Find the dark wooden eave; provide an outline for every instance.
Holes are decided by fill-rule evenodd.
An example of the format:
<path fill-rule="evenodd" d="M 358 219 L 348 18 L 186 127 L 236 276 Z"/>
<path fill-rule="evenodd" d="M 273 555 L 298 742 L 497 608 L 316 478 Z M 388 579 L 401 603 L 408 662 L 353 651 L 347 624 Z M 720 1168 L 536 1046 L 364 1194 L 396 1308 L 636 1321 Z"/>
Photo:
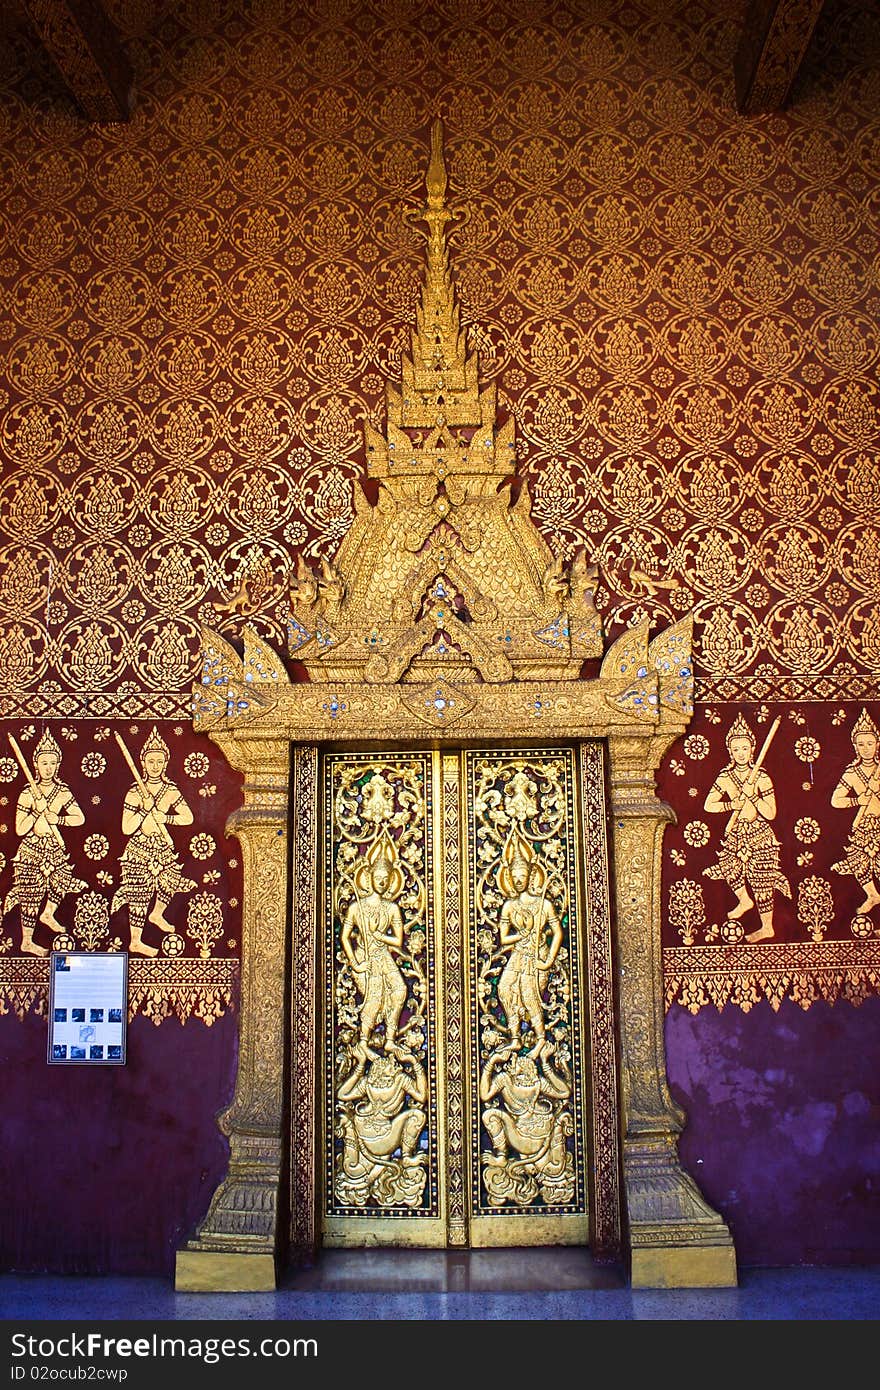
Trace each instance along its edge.
<path fill-rule="evenodd" d="M 824 5 L 824 0 L 749 0 L 734 64 L 737 107 L 742 114 L 759 114 L 781 109 L 786 103 Z"/>
<path fill-rule="evenodd" d="M 116 31 L 103 6 L 103 0 L 0 0 L 24 12 L 44 49 L 55 64 L 65 84 L 85 117 L 94 122 L 117 122 L 129 119 L 132 97 L 132 70 Z M 759 114 L 782 109 L 787 102 L 826 0 L 748 0 L 734 62 L 734 73 L 737 108 L 743 115 Z"/>
<path fill-rule="evenodd" d="M 65 84 L 85 117 L 91 121 L 100 123 L 126 121 L 130 115 L 132 91 L 132 70 L 117 33 L 100 0 L 20 0 L 21 5 L 45 50 L 56 66 Z"/>

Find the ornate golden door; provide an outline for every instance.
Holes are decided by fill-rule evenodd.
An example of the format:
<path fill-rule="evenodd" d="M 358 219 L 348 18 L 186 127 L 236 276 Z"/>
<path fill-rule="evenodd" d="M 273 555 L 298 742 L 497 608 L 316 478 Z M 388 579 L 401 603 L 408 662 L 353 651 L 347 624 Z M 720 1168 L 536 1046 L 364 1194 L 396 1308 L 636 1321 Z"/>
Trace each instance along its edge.
<path fill-rule="evenodd" d="M 329 752 L 323 757 L 322 976 L 324 996 L 322 1094 L 322 1240 L 325 1245 L 480 1246 L 587 1243 L 589 1236 L 589 1135 L 585 998 L 585 897 L 577 757 L 572 747 L 372 753 Z M 593 884 L 608 884 L 603 852 L 591 875 Z"/>
<path fill-rule="evenodd" d="M 243 775 L 243 803 L 227 824 L 243 845 L 241 1012 L 235 1097 L 219 1120 L 231 1154 L 206 1216 L 177 1255 L 177 1288 L 274 1289 L 284 1244 L 299 1258 L 324 1243 L 487 1244 L 584 1241 L 607 1259 L 625 1254 L 636 1287 L 736 1284 L 731 1233 L 681 1166 L 676 1143 L 686 1117 L 668 1093 L 664 1054 L 660 850 L 670 811 L 656 796 L 655 770 L 693 714 L 692 617 L 652 636 L 648 617 L 623 631 L 607 650 L 595 593 L 600 570 L 560 535 L 550 544 L 531 519 L 527 479 L 517 474 L 514 415 L 497 424 L 495 385 L 481 385 L 476 342 L 462 327 L 448 254 L 447 231 L 468 214 L 447 204 L 442 128 L 434 123 L 424 208 L 402 214 L 426 239 L 426 276 L 397 390 L 389 382 L 384 434 L 365 420 L 364 450 L 369 486 L 354 490 L 354 519 L 336 551 L 313 569 L 302 552 L 287 561 L 287 651 L 309 678 L 294 680 L 270 640 L 281 611 L 273 585 L 243 583 L 233 607 L 249 614 L 233 643 L 221 632 L 204 628 L 193 718 Z M 608 749 L 618 968 L 612 957 L 602 751 Z"/>

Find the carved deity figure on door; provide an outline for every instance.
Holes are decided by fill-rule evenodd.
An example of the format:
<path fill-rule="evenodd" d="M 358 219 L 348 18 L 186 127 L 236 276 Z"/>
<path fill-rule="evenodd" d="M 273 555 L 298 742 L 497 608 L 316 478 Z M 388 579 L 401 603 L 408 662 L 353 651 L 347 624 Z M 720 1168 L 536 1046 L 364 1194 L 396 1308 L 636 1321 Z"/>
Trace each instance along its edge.
<path fill-rule="evenodd" d="M 511 1047 L 491 1055 L 480 1078 L 480 1100 L 486 1104 L 481 1117 L 493 1143 L 493 1152 L 484 1154 L 484 1182 L 491 1203 L 500 1205 L 507 1201 L 527 1206 L 539 1193 L 548 1204 L 570 1202 L 574 1188 L 573 1157 L 566 1147 L 566 1140 L 573 1132 L 573 1120 L 567 1103 L 571 1098 L 571 1086 L 547 1066 L 540 1072 L 533 1056 L 514 1053 Z"/>
<path fill-rule="evenodd" d="M 356 762 L 342 772 L 335 803 L 335 915 L 338 935 L 336 1000 L 334 1199 L 343 1206 L 419 1207 L 427 1181 L 428 1084 L 426 1070 L 426 1018 L 427 982 L 422 957 L 425 951 L 424 810 L 414 766 L 378 767 Z"/>
<path fill-rule="evenodd" d="M 402 950 L 404 930 L 402 915 L 394 897 L 400 890 L 402 876 L 395 866 L 389 841 L 388 851 L 380 842 L 376 856 L 367 862 L 366 873 L 368 891 L 354 900 L 348 908 L 341 933 L 342 950 L 351 968 L 361 999 L 359 1014 L 359 1038 L 354 1050 L 362 1061 L 378 1055 L 369 1042 L 379 1024 L 384 1030 L 382 1045 L 386 1052 L 397 1053 L 397 1034 L 401 1013 L 407 997 L 407 986 L 393 955 Z M 363 876 L 359 870 L 356 879 Z"/>
<path fill-rule="evenodd" d="M 530 1054 L 537 1058 L 547 1049 L 542 992 L 544 979 L 552 968 L 562 942 L 562 930 L 556 911 L 546 895 L 547 874 L 539 863 L 531 864 L 524 854 L 514 852 L 507 867 L 510 892 L 501 909 L 499 938 L 502 947 L 511 949 L 498 983 L 498 996 L 506 1015 L 513 1043 L 518 1045 L 525 1029 L 535 1038 Z"/>
<path fill-rule="evenodd" d="M 552 764 L 532 767 L 525 763 L 504 769 L 486 766 L 475 800 L 481 858 L 488 864 L 478 884 L 479 991 L 482 997 L 479 1092 L 482 1128 L 489 1140 L 481 1155 L 483 1185 L 489 1206 L 565 1205 L 573 1199 L 575 1188 L 574 1158 L 567 1140 L 573 1135 L 569 953 L 566 938 L 568 911 L 565 852 L 565 797 Z"/>
<path fill-rule="evenodd" d="M 372 1196 L 381 1205 L 419 1206 L 426 1180 L 425 1155 L 416 1149 L 426 1122 L 427 1083 L 424 1070 L 413 1054 L 395 1056 L 376 1057 L 371 1061 L 361 1057 L 337 1091 L 340 1115 L 337 1133 L 344 1143 L 336 1183 L 336 1198 L 346 1204 L 361 1205 Z"/>

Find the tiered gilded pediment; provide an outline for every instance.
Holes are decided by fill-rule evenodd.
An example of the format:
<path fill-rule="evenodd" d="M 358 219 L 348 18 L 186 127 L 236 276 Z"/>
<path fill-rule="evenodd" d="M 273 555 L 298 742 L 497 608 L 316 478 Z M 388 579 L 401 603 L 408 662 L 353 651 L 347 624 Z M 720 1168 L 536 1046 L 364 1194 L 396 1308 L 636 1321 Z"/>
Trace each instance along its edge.
<path fill-rule="evenodd" d="M 409 352 L 403 359 L 400 388 L 388 386 L 386 429 L 364 425 L 367 485 L 355 488 L 355 516 L 334 557 L 311 567 L 300 555 L 289 578 L 288 653 L 304 666 L 310 682 L 341 687 L 397 685 L 454 687 L 577 680 L 586 662 L 604 655 L 603 623 L 593 601 L 598 574 L 582 547 L 567 562 L 556 554 L 533 522 L 527 481 L 517 476 L 515 420 L 498 418 L 495 386 L 479 387 L 478 355 L 460 321 L 446 243 L 466 214 L 445 206 L 446 177 L 440 124 L 434 126 L 425 205 L 403 215 L 426 239 L 426 273 Z M 614 705 L 633 699 L 632 712 L 642 714 L 646 635 L 640 629 L 623 643 L 639 650 L 639 658 L 618 671 L 602 666 L 615 685 Z M 652 643 L 669 667 L 662 680 L 683 679 L 680 708 L 690 699 L 690 669 L 675 646 L 689 643 L 689 635 L 672 630 Z M 248 697 L 214 689 L 210 698 L 219 704 Z M 217 653 L 221 639 L 207 633 L 204 651 Z"/>
<path fill-rule="evenodd" d="M 510 419 L 497 423 L 495 386 L 479 389 L 478 358 L 462 328 L 448 261 L 447 233 L 462 216 L 447 208 L 440 124 L 433 130 L 425 207 L 407 212 L 407 220 L 422 231 L 427 244 L 427 271 L 409 355 L 403 361 L 401 390 L 388 387 L 386 431 L 365 425 L 367 473 L 378 493 L 374 504 L 363 494 L 356 499 L 356 517 L 333 562 L 312 573 L 301 564 L 291 587 L 290 652 L 303 662 L 312 681 L 410 682 L 425 680 L 504 682 L 516 678 L 574 678 L 585 660 L 602 654 L 602 624 L 593 604 L 590 571 L 582 556 L 564 568 L 531 520 L 528 491 L 516 476 L 515 422 Z M 438 582 L 455 590 L 451 601 L 427 599 Z"/>

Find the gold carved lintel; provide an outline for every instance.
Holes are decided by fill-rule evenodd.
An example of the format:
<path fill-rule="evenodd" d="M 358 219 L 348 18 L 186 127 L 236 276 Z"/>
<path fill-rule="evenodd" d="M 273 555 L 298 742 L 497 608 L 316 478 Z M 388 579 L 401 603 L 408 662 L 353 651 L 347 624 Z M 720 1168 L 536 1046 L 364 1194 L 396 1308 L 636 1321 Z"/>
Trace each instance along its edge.
<path fill-rule="evenodd" d="M 270 680 L 253 679 L 251 632 L 246 627 L 244 656 L 213 631 L 203 630 L 203 673 L 193 692 L 194 727 L 220 740 L 262 739 L 266 729 L 297 742 L 423 739 L 427 722 L 438 731 L 454 726 L 456 739 L 504 736 L 524 740 L 586 735 L 634 739 L 634 763 L 645 772 L 646 784 L 653 786 L 653 774 L 666 748 L 687 726 L 692 689 L 689 655 L 690 624 L 686 619 L 659 637 L 676 651 L 673 671 L 651 657 L 658 638 L 648 646 L 646 627 L 625 634 L 623 651 L 617 642 L 609 651 L 598 677 L 592 680 L 524 679 L 496 682 L 442 676 L 424 682 L 373 683 L 367 680 L 291 682 L 268 644 L 260 642 L 261 661 L 274 672 Z M 649 755 L 645 756 L 644 739 L 653 742 Z"/>
<path fill-rule="evenodd" d="M 498 419 L 495 386 L 479 386 L 478 352 L 462 325 L 448 254 L 448 236 L 469 217 L 467 208 L 448 208 L 441 125 L 433 127 L 424 207 L 404 209 L 404 218 L 425 240 L 427 256 L 423 289 L 399 390 L 389 384 L 385 433 L 367 424 L 363 433 L 368 475 L 378 496 L 355 492 L 355 518 L 331 562 L 325 556 L 313 572 L 300 555 L 291 569 L 289 651 L 305 664 L 311 682 L 334 684 L 424 682 L 444 676 L 452 682 L 576 678 L 585 659 L 603 655 L 602 621 L 593 601 L 598 574 L 582 550 L 567 558 L 555 553 L 532 521 L 527 485 L 516 476 L 515 420 Z M 230 686 L 233 706 L 242 692 Z"/>

